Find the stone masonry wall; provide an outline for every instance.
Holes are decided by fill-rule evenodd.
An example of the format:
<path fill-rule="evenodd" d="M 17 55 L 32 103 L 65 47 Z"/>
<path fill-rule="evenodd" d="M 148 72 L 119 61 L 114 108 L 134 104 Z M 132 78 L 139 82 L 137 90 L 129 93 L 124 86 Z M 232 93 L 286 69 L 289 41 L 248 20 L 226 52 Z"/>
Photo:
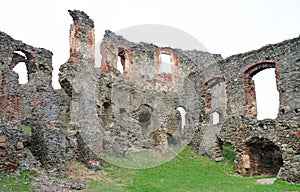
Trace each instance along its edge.
<path fill-rule="evenodd" d="M 229 118 L 224 121 L 219 137 L 224 141 L 231 143 L 235 148 L 236 159 L 235 162 L 235 169 L 240 173 L 244 175 L 259 175 L 263 170 L 262 165 L 264 164 L 263 159 L 267 158 L 268 152 L 265 147 L 265 155 L 259 158 L 253 159 L 256 156 L 253 147 L 256 142 L 263 140 L 266 146 L 274 145 L 283 160 L 277 177 L 286 181 L 299 183 L 299 169 L 300 165 L 299 156 L 300 149 L 299 126 L 299 75 L 300 39 L 296 38 L 280 43 L 266 46 L 258 50 L 230 57 L 220 62 L 219 64 L 226 79 L 228 100 L 227 117 Z M 248 90 L 248 83 L 252 76 L 262 70 L 271 67 L 275 67 L 276 75 L 277 88 L 279 92 L 280 102 L 278 117 L 273 120 L 267 120 L 257 121 L 256 116 L 256 104 L 255 97 L 251 96 L 253 90 Z M 270 166 L 274 166 L 275 160 L 269 162 Z M 251 163 L 246 163 L 249 159 Z"/>
<path fill-rule="evenodd" d="M 49 171 L 54 169 L 59 174 L 64 172 L 64 165 L 63 161 L 64 157 L 64 148 L 60 146 L 54 150 L 56 145 L 61 145 L 65 139 L 54 142 L 52 142 L 61 136 L 59 129 L 61 126 L 57 115 L 60 110 L 56 103 L 62 98 L 56 96 L 51 84 L 52 74 L 52 52 L 41 48 L 35 48 L 14 39 L 2 32 L 0 38 L 1 44 L 0 56 L 1 62 L 1 113 L 1 139 L 4 143 L 1 150 L 1 171 L 18 167 L 18 163 L 23 157 L 22 150 L 24 147 L 24 142 L 30 145 L 25 147 L 30 147 L 33 153 Z M 18 81 L 18 74 L 12 70 L 20 62 L 24 62 L 26 66 L 28 74 L 28 83 L 20 85 Z M 31 127 L 32 134 L 30 138 L 24 138 L 22 124 Z M 46 137 L 41 132 L 47 133 L 50 132 L 52 133 Z M 24 56 L 17 52 L 23 52 Z M 49 150 L 42 150 L 46 148 Z"/>

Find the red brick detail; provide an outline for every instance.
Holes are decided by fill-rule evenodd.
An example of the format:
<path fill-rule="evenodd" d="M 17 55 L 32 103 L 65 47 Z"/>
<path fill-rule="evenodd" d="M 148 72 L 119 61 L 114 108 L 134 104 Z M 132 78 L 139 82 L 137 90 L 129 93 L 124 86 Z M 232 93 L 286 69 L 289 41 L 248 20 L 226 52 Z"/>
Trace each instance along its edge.
<path fill-rule="evenodd" d="M 246 75 L 251 77 L 251 78 L 258 73 L 263 70 L 269 68 L 277 68 L 276 63 L 274 60 L 262 60 L 264 61 L 260 61 L 249 65 L 245 67 L 244 71 L 244 75 L 245 73 Z"/>
<path fill-rule="evenodd" d="M 12 121 L 20 121 L 22 120 L 21 113 L 21 108 L 20 104 L 21 98 L 20 93 L 18 93 L 18 92 L 11 95 L 11 94 L 6 91 L 4 91 L 6 86 L 6 76 L 3 72 L 2 74 L 2 80 L 0 90 L 0 117 L 4 117 L 5 120 L 9 122 Z"/>
<path fill-rule="evenodd" d="M 206 85 L 208 84 L 204 83 L 203 83 L 201 88 L 202 90 L 205 94 L 205 108 L 209 110 L 211 107 L 211 88 Z"/>
<path fill-rule="evenodd" d="M 123 51 L 125 51 L 125 69 L 123 73 L 124 77 L 130 80 L 133 80 L 134 78 L 134 72 L 133 57 L 133 51 L 131 49 L 127 49 Z M 127 61 L 129 62 L 126 62 Z"/>
<path fill-rule="evenodd" d="M 79 20 L 74 20 L 74 24 L 72 25 L 71 24 L 70 35 L 70 56 L 68 62 L 78 63 L 78 57 L 77 50 L 79 46 L 79 39 L 78 34 L 79 24 Z M 73 26 L 73 28 L 71 27 Z"/>
<path fill-rule="evenodd" d="M 90 51 L 88 61 L 89 62 L 89 66 L 90 68 L 94 68 L 95 66 L 95 51 L 94 53 L 95 47 L 95 41 L 94 28 L 89 28 L 88 34 L 89 36 L 89 49 Z"/>
<path fill-rule="evenodd" d="M 101 65 L 100 69 L 105 73 L 109 73 L 110 71 L 111 66 L 109 64 L 108 59 L 110 56 L 111 43 L 109 40 L 108 42 L 104 42 L 102 43 L 100 48 L 100 52 L 102 56 Z"/>

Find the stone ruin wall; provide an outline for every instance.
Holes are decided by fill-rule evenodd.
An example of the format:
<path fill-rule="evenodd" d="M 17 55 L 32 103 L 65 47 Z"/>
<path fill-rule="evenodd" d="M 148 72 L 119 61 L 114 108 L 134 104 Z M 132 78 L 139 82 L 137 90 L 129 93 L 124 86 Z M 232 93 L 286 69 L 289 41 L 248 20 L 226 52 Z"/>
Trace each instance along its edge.
<path fill-rule="evenodd" d="M 1 63 L 1 101 L 0 120 L 1 129 L 0 133 L 1 141 L 1 151 L 0 172 L 17 169 L 19 161 L 23 158 L 24 154 L 22 152 L 25 147 L 29 147 L 35 156 L 46 168 L 56 170 L 63 166 L 64 158 L 53 158 L 53 156 L 61 157 L 64 152 L 62 147 L 66 143 L 61 128 L 64 127 L 63 122 L 60 116 L 60 111 L 63 110 L 59 105 L 63 106 L 63 98 L 53 90 L 51 83 L 52 75 L 52 52 L 41 48 L 35 48 L 13 39 L 1 31 L 1 49 L 0 53 Z M 20 85 L 18 81 L 18 74 L 12 70 L 19 62 L 24 62 L 28 72 L 28 84 Z M 21 125 L 26 125 L 32 127 L 32 133 L 30 137 L 24 135 Z"/>
<path fill-rule="evenodd" d="M 225 119 L 219 136 L 222 141 L 229 142 L 234 146 L 236 155 L 235 168 L 239 173 L 249 176 L 258 175 L 276 175 L 279 170 L 278 178 L 288 181 L 299 181 L 300 161 L 300 142 L 299 133 L 300 129 L 299 112 L 299 105 L 300 99 L 299 90 L 300 44 L 299 37 L 272 45 L 268 45 L 258 50 L 242 54 L 232 56 L 220 62 L 219 64 L 226 79 L 226 90 L 228 97 L 227 119 Z M 277 119 L 267 119 L 258 121 L 256 118 L 257 114 L 254 84 L 252 76 L 267 68 L 275 68 L 277 89 L 279 93 L 280 102 Z"/>
<path fill-rule="evenodd" d="M 0 172 L 14 171 L 23 157 L 24 146 L 30 148 L 33 154 L 49 172 L 64 176 L 65 162 L 78 159 L 88 164 L 91 160 L 102 161 L 101 156 L 110 153 L 122 154 L 144 148 L 163 147 L 167 146 L 166 134 L 173 137 L 173 142 L 178 142 L 180 126 L 180 115 L 176 107 L 183 107 L 186 111 L 187 122 L 185 129 L 187 135 L 193 135 L 190 145 L 194 146 L 200 153 L 209 156 L 217 161 L 222 160 L 222 145 L 227 142 L 234 146 L 236 171 L 245 176 L 260 175 L 275 175 L 282 180 L 299 183 L 299 155 L 300 142 L 299 137 L 299 37 L 273 45 L 269 45 L 257 50 L 224 59 L 219 55 L 196 51 L 186 51 L 165 47 L 158 47 L 152 44 L 140 43 L 136 44 L 128 41 L 107 30 L 101 45 L 102 60 L 100 68 L 95 68 L 94 51 L 95 42 L 93 22 L 84 12 L 76 11 L 69 11 L 74 21 L 70 30 L 70 59 L 60 67 L 59 79 L 62 89 L 54 91 L 51 85 L 52 61 L 52 53 L 48 50 L 32 47 L 13 39 L 1 31 L 1 48 L 0 55 L 1 67 L 0 156 Z M 277 119 L 257 121 L 254 85 L 251 76 L 266 68 L 275 68 L 277 85 L 280 96 L 279 113 Z M 159 72 L 161 51 L 171 55 L 174 62 L 174 73 L 167 75 Z M 28 72 L 29 82 L 23 85 L 18 85 L 18 76 L 12 69 L 18 62 L 25 62 Z M 29 125 L 32 129 L 32 136 L 24 136 L 21 125 Z M 144 121 L 139 118 L 139 114 L 145 112 L 151 113 L 151 118 Z M 117 68 L 117 59 L 122 59 L 123 74 Z M 219 122 L 213 123 L 212 113 L 218 113 Z M 27 57 L 20 55 L 17 51 L 23 52 Z M 274 170 L 267 164 L 273 164 Z M 163 107 L 156 105 L 163 102 Z M 168 127 L 164 132 L 161 127 Z"/>

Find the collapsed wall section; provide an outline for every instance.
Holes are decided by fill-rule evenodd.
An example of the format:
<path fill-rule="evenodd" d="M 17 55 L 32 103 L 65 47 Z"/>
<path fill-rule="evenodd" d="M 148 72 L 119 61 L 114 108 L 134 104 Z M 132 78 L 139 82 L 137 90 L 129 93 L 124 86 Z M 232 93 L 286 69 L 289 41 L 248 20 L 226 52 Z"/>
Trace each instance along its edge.
<path fill-rule="evenodd" d="M 52 73 L 52 53 L 46 49 L 32 47 L 14 39 L 2 32 L 1 33 L 1 86 L 0 88 L 1 92 L 1 139 L 4 143 L 1 149 L 3 158 L 1 158 L 1 171 L 17 169 L 19 162 L 24 158 L 22 152 L 24 147 L 30 147 L 36 158 L 40 160 L 43 166 L 47 167 L 47 170 L 55 170 L 58 174 L 62 174 L 64 170 L 63 160 L 64 158 L 63 152 L 65 148 L 61 147 L 55 148 L 56 145 L 63 143 L 63 139 L 53 143 L 62 133 L 58 130 L 61 126 L 57 115 L 60 109 L 57 105 L 57 101 L 61 99 L 56 95 L 51 85 Z M 19 84 L 18 79 L 18 74 L 12 69 L 20 62 L 24 62 L 27 70 L 28 82 L 25 84 Z M 30 136 L 24 137 L 23 127 L 26 126 L 30 128 Z M 49 132 L 53 133 L 46 137 L 39 132 Z M 49 150 L 40 150 L 45 147 Z M 59 152 L 59 156 L 55 154 Z"/>

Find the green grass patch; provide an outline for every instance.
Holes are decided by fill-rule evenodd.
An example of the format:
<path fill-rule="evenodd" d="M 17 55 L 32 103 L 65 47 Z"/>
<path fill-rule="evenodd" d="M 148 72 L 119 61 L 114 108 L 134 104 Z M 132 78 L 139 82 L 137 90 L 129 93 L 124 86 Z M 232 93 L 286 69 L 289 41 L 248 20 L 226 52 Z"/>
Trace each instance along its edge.
<path fill-rule="evenodd" d="M 223 155 L 225 161 L 230 162 L 232 162 L 233 164 L 235 157 L 234 150 L 232 145 L 227 145 L 229 146 L 223 146 L 223 151 L 222 155 Z"/>
<path fill-rule="evenodd" d="M 19 176 L 14 176 L 11 174 L 0 174 L 0 191 L 3 192 L 8 192 L 12 191 L 21 192 L 28 192 L 33 190 L 30 190 L 30 184 L 32 180 L 36 175 L 36 174 L 29 171 L 21 171 Z"/>
<path fill-rule="evenodd" d="M 233 161 L 234 154 L 231 146 L 226 146 L 224 149 L 225 160 L 221 162 L 217 163 L 210 159 L 199 155 L 192 149 L 188 147 L 174 159 L 157 167 L 146 169 L 139 169 L 137 170 L 124 168 L 112 165 L 106 165 L 104 169 L 108 174 L 107 176 L 116 181 L 112 183 L 107 183 L 91 182 L 90 188 L 86 190 L 87 192 L 102 191 L 118 191 L 141 192 L 222 192 L 256 192 L 260 191 L 265 192 L 300 191 L 300 185 L 295 185 L 280 181 L 275 181 L 274 185 L 259 185 L 254 182 L 258 179 L 263 177 L 258 177 L 246 178 L 234 173 L 233 168 Z"/>
<path fill-rule="evenodd" d="M 177 157 L 159 166 L 146 169 L 130 169 L 113 165 L 108 163 L 103 165 L 105 173 L 102 177 L 102 181 L 93 181 L 89 182 L 89 189 L 83 190 L 86 192 L 97 192 L 101 191 L 106 192 L 281 192 L 285 191 L 292 192 L 300 192 L 300 185 L 290 184 L 277 180 L 273 185 L 260 185 L 256 184 L 256 180 L 264 177 L 256 177 L 248 178 L 240 176 L 233 171 L 233 162 L 234 154 L 231 146 L 225 146 L 223 152 L 225 159 L 221 162 L 217 163 L 209 158 L 200 156 L 196 151 L 189 147 L 185 148 Z M 32 172 L 22 171 L 20 176 L 13 176 L 9 174 L 0 174 L 0 191 L 30 191 L 30 183 L 35 176 Z M 150 155 L 143 153 L 128 154 L 128 158 L 132 156 L 137 158 L 141 155 Z"/>
<path fill-rule="evenodd" d="M 23 129 L 25 135 L 31 135 L 32 134 L 32 130 L 31 127 L 24 125 L 22 125 L 22 129 Z"/>
<path fill-rule="evenodd" d="M 183 150 L 183 147 L 177 146 L 179 147 L 169 147 L 169 149 L 164 151 L 157 149 L 142 150 L 142 151 L 126 153 L 123 157 L 120 157 L 114 154 L 107 155 L 104 159 L 112 164 L 122 167 L 134 169 L 141 169 L 153 167 L 157 167 L 157 166 L 167 162 L 175 158 L 177 154 Z"/>

